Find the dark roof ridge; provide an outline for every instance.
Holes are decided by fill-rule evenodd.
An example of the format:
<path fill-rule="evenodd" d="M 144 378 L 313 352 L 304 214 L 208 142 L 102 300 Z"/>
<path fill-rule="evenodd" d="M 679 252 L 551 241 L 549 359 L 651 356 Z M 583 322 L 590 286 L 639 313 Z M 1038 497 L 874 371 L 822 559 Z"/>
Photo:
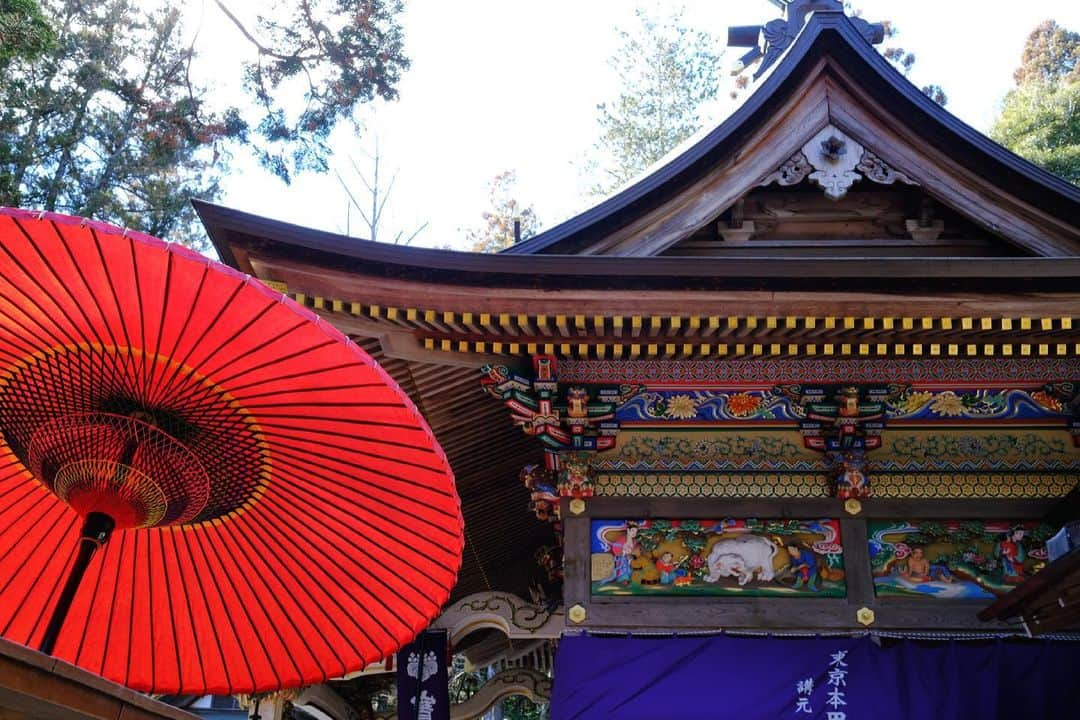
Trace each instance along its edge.
<path fill-rule="evenodd" d="M 688 177 L 705 170 L 711 156 L 722 155 L 748 127 L 766 120 L 770 106 L 790 93 L 826 49 L 839 59 L 854 61 L 849 69 L 859 69 L 855 62 L 872 71 L 864 80 L 877 91 L 900 94 L 908 107 L 889 104 L 890 111 L 919 117 L 919 128 L 940 139 L 937 146 L 948 148 L 951 154 L 965 153 L 967 161 L 984 177 L 1010 176 L 1021 192 L 1015 194 L 1032 205 L 1074 223 L 1080 216 L 1080 189 L 1007 150 L 947 111 L 925 95 L 875 50 L 843 13 L 818 13 L 811 15 L 800 35 L 747 101 L 704 137 L 665 165 L 588 210 L 502 252 L 513 255 L 556 252 L 573 253 L 625 223 L 630 217 L 641 214 L 641 208 L 662 203 L 659 191 L 669 184 L 688 184 Z"/>

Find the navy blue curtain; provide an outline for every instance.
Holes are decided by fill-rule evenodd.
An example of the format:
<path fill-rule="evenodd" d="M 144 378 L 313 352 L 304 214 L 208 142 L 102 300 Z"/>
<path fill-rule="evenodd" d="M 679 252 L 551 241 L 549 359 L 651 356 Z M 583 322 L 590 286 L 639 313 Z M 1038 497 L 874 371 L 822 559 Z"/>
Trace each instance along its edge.
<path fill-rule="evenodd" d="M 1080 643 L 1037 641 L 893 641 L 881 648 L 868 638 L 799 639 L 714 636 L 665 638 L 568 636 L 561 640 L 556 658 L 551 719 L 602 718 L 636 719 L 695 718 L 862 720 L 946 719 L 951 720 L 1024 720 L 1080 718 Z"/>

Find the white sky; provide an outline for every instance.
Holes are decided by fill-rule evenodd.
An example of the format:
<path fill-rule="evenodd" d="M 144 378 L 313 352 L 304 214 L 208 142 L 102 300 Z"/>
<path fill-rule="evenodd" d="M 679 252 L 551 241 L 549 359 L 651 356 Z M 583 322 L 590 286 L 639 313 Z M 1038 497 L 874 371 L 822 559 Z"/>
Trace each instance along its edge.
<path fill-rule="evenodd" d="M 411 66 L 399 86 L 401 100 L 379 106 L 374 114 L 385 169 L 398 172 L 382 237 L 430 223 L 414 244 L 463 248 L 463 229 L 476 225 L 487 206 L 487 182 L 507 168 L 518 171 L 518 200 L 533 205 L 545 228 L 552 226 L 590 205 L 576 165 L 597 134 L 595 105 L 618 93 L 607 60 L 616 47 L 615 27 L 633 28 L 633 0 L 408 0 L 403 21 Z M 1002 96 L 1009 90 L 1026 36 L 1041 20 L 1052 18 L 1070 29 L 1080 30 L 1080 3 L 1075 0 L 1028 0 L 1022 3 L 981 0 L 856 0 L 869 21 L 892 20 L 901 34 L 894 40 L 919 58 L 910 77 L 917 86 L 937 82 L 949 96 L 948 110 L 983 131 L 992 123 Z M 237 151 L 221 202 L 227 206 L 319 229 L 345 232 L 347 199 L 334 175 L 304 174 L 289 187 L 260 169 L 243 151 Z M 779 15 L 768 0 L 686 0 L 687 19 L 725 40 L 728 25 L 760 24 Z M 205 2 L 203 31 L 206 59 L 228 76 L 239 59 L 231 48 L 243 48 L 216 9 Z M 346 179 L 354 178 L 347 157 L 361 161 L 370 145 L 343 127 L 334 134 L 335 164 Z M 731 48 L 723 59 L 725 70 L 744 51 Z M 733 108 L 725 102 L 711 124 L 716 125 Z M 676 5 L 665 0 L 644 0 L 646 7 Z M 352 235 L 363 234 L 356 213 L 352 216 Z"/>

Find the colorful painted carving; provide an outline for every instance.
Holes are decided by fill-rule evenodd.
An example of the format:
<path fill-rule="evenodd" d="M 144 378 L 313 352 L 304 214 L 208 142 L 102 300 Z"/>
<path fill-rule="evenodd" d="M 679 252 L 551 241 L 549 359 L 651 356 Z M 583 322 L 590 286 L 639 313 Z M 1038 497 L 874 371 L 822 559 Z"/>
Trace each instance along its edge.
<path fill-rule="evenodd" d="M 618 407 L 641 389 L 636 386 L 592 387 L 581 384 L 571 385 L 562 396 L 557 376 L 557 359 L 553 356 L 534 356 L 532 378 L 515 373 L 507 366 L 484 366 L 481 384 L 486 392 L 503 401 L 510 410 L 512 421 L 526 433 L 541 440 L 547 449 L 554 451 L 597 451 L 613 447 L 618 429 L 615 412 Z"/>
<path fill-rule="evenodd" d="M 593 471 L 591 465 L 592 453 L 565 453 L 560 456 L 558 475 L 559 479 L 558 492 L 560 497 L 583 498 L 592 497 L 594 493 L 593 478 Z"/>
<path fill-rule="evenodd" d="M 785 420 L 796 421 L 808 420 L 807 414 L 816 410 L 803 404 L 803 393 L 792 389 L 803 387 L 787 385 L 779 388 L 708 388 L 671 390 L 650 388 L 633 397 L 618 409 L 616 419 L 622 424 L 665 424 L 692 425 L 706 423 L 725 423 Z M 889 422 L 916 422 L 926 420 L 963 419 L 1005 421 L 1043 420 L 1069 416 L 1076 409 L 1069 406 L 1069 383 L 1054 383 L 1046 389 L 1033 391 L 1015 387 L 980 388 L 908 386 L 900 393 L 889 396 L 884 408 L 885 419 Z M 825 419 L 831 423 L 836 419 L 830 416 Z"/>
<path fill-rule="evenodd" d="M 554 473 L 546 467 L 538 464 L 525 465 L 519 475 L 521 481 L 530 492 L 530 499 L 528 509 L 534 513 L 540 521 L 556 523 L 560 520 L 559 494 L 554 481 Z"/>
<path fill-rule="evenodd" d="M 840 469 L 834 470 L 835 482 L 835 497 L 842 499 L 870 497 L 870 485 L 865 473 L 865 467 L 864 450 L 857 448 L 851 448 L 841 452 L 829 453 L 834 467 Z"/>
<path fill-rule="evenodd" d="M 789 384 L 776 386 L 774 392 L 786 396 L 805 410 L 799 425 L 807 448 L 825 452 L 840 452 L 852 449 L 872 450 L 880 446 L 880 435 L 885 426 L 886 408 L 889 402 L 899 397 L 909 388 L 905 385 L 897 384 L 885 386 L 816 386 Z"/>
<path fill-rule="evenodd" d="M 1048 383 L 1042 391 L 1034 394 L 1037 400 L 1066 415 L 1069 419 L 1069 429 L 1076 447 L 1080 447 L 1080 381 L 1066 381 L 1062 382 Z"/>
<path fill-rule="evenodd" d="M 865 471 L 864 454 L 881 446 L 881 434 L 885 426 L 887 406 L 909 390 L 907 385 L 894 384 L 883 387 L 778 385 L 773 392 L 784 395 L 805 410 L 799 425 L 805 447 L 825 453 L 830 465 L 835 496 L 842 499 L 871 497 L 871 486 Z"/>
<path fill-rule="evenodd" d="M 1047 558 L 1045 543 L 1056 528 L 1037 522 L 924 521 L 868 521 L 869 551 L 877 596 L 957 598 L 993 598 L 1005 593 L 1044 566 Z"/>
<path fill-rule="evenodd" d="M 843 597 L 846 593 L 839 525 L 837 520 L 759 520 L 755 519 L 683 520 L 592 520 L 592 591 L 593 595 L 694 596 Z"/>

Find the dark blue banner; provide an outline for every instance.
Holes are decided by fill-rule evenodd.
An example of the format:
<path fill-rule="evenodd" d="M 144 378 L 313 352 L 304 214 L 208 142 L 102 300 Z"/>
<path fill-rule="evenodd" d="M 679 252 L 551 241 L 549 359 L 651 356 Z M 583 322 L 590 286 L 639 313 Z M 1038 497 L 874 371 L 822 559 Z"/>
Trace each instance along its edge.
<path fill-rule="evenodd" d="M 680 718 L 736 718 L 740 720 L 910 720 L 914 718 L 964 720 L 1080 718 L 1080 642 L 950 641 L 946 642 L 886 641 L 882 648 L 868 638 L 804 639 L 747 638 L 722 636 L 651 638 L 568 636 L 561 640 L 556 658 L 551 719 L 605 718 L 662 720 Z"/>
<path fill-rule="evenodd" d="M 402 648 L 397 655 L 397 703 L 399 720 L 449 720 L 448 672 L 447 667 L 448 639 L 446 630 L 429 630 L 421 633 L 414 642 Z"/>

